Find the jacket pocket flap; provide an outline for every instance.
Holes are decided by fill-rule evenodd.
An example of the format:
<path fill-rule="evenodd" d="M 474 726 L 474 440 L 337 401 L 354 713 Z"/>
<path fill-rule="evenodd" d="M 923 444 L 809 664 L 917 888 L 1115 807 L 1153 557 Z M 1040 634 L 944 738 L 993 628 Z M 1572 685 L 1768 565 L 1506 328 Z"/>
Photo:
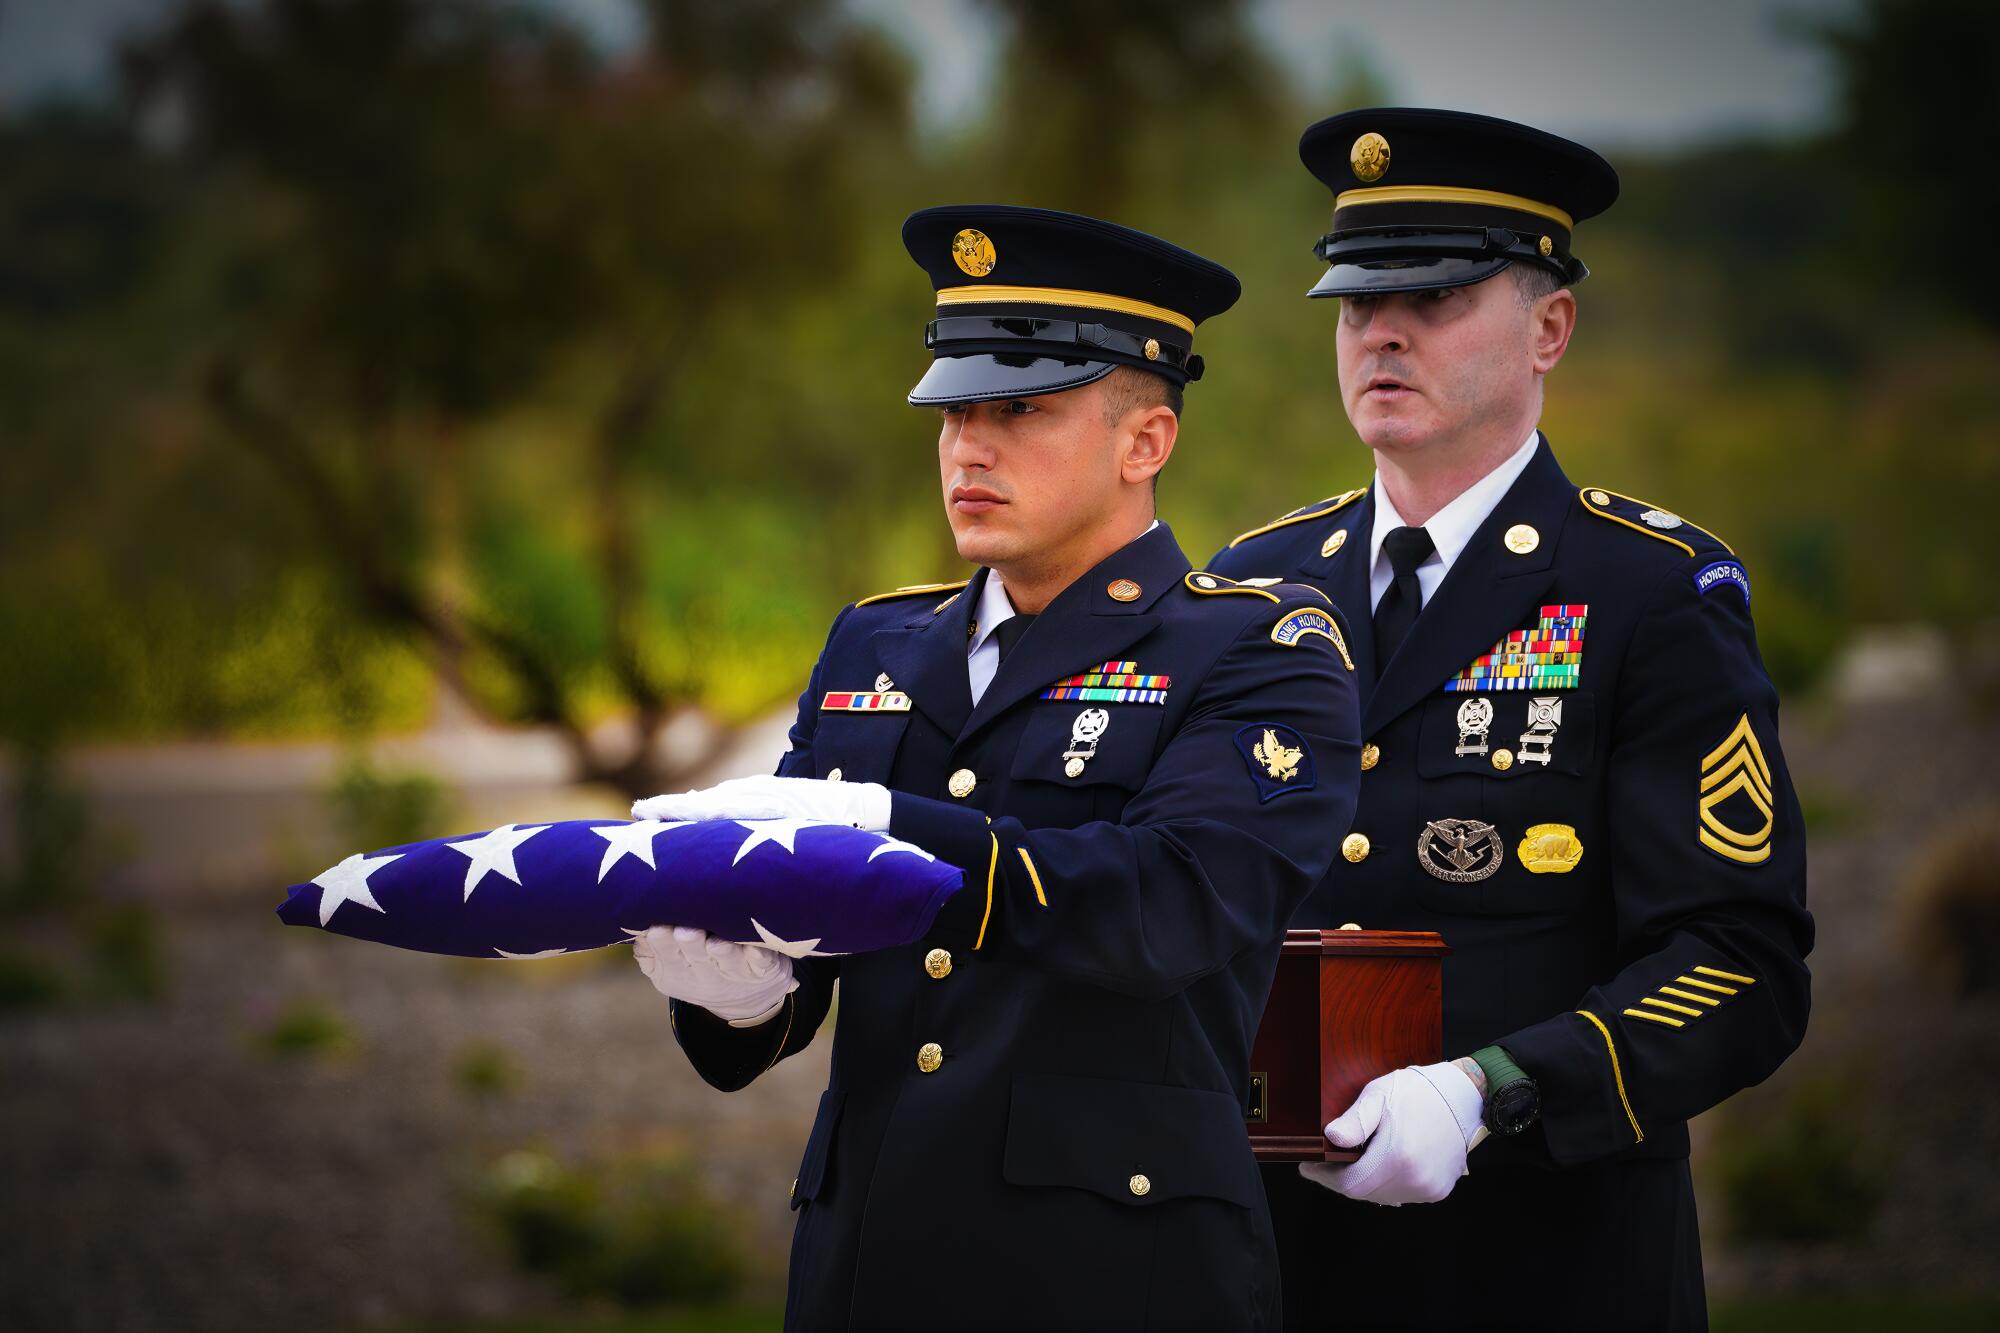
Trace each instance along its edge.
<path fill-rule="evenodd" d="M 831 1142 L 844 1100 L 844 1092 L 828 1088 L 822 1095 L 813 1127 L 808 1139 L 791 1197 L 791 1206 L 794 1210 L 818 1195 L 824 1183 Z"/>
<path fill-rule="evenodd" d="M 1010 772 L 1011 778 L 1044 781 L 1067 787 L 1083 787 L 1106 784 L 1138 791 L 1151 771 L 1162 714 L 1160 706 L 1133 704 L 1096 705 L 1070 702 L 1040 702 L 1026 723 Z M 1086 720 L 1086 713 L 1102 715 Z"/>
<path fill-rule="evenodd" d="M 1089 1190 L 1119 1203 L 1142 1207 L 1185 1197 L 1210 1197 L 1252 1209 L 1262 1194 L 1244 1127 L 1242 1109 L 1229 1094 L 1181 1087 L 1048 1075 L 1022 1075 L 1014 1080 L 1003 1171 L 1005 1179 L 1017 1185 L 1071 1187 Z"/>

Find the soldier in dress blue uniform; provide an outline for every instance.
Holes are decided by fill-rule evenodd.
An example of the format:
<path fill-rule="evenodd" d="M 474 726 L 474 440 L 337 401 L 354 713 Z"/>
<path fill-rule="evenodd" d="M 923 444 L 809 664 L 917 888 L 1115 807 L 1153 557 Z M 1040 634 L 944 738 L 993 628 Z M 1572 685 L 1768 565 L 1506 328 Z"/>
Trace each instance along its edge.
<path fill-rule="evenodd" d="M 1153 510 L 1151 485 L 1176 440 L 1182 386 L 1202 373 L 1194 327 L 1234 303 L 1239 284 L 1225 269 L 1149 236 L 1072 214 L 991 206 L 931 208 L 908 219 L 903 239 L 936 288 L 932 365 L 909 399 L 938 410 L 941 497 L 971 580 L 902 588 L 842 609 L 806 686 L 778 774 L 638 804 L 641 818 L 829 818 L 887 832 L 966 869 L 967 881 L 919 945 L 864 956 L 799 958 L 661 928 L 639 942 L 642 966 L 670 998 L 677 1039 L 705 1080 L 732 1091 L 810 1044 L 841 981 L 831 1074 L 797 1177 L 787 1327 L 1275 1328 L 1279 1277 L 1263 1191 L 1244 1128 L 1249 1052 L 1287 921 L 1335 858 L 1360 779 L 1356 697 L 1343 627 L 1315 588 L 1238 582 L 1193 569 Z"/>
<path fill-rule="evenodd" d="M 1444 111 L 1376 109 L 1335 116 L 1305 131 L 1304 163 L 1336 192 L 1332 229 L 1315 250 L 1330 266 L 1310 296 L 1340 298 L 1337 347 L 1345 408 L 1377 464 L 1374 479 L 1240 535 L 1209 564 L 1215 571 L 1312 583 L 1347 614 L 1362 693 L 1362 797 L 1338 861 L 1293 924 L 1439 931 L 1454 951 L 1444 964 L 1444 1053 L 1458 1059 L 1379 1078 L 1327 1131 L 1335 1145 L 1367 1148 L 1352 1166 L 1316 1165 L 1268 1177 L 1291 1327 L 1701 1328 L 1707 1323 L 1685 1122 L 1774 1070 L 1802 1040 L 1809 1004 L 1804 828 L 1779 745 L 1777 698 L 1755 645 L 1749 574 L 1724 541 L 1667 509 L 1567 478 L 1538 426 L 1544 378 L 1561 359 L 1575 322 L 1573 227 L 1616 199 L 1616 173 L 1590 149 L 1518 124 Z"/>

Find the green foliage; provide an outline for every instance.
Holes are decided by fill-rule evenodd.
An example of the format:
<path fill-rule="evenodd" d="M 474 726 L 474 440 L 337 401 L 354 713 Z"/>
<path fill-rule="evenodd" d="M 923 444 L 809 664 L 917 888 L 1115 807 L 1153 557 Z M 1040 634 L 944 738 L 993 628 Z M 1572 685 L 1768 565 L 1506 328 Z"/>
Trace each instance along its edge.
<path fill-rule="evenodd" d="M 1196 560 L 1239 530 L 1369 475 L 1335 393 L 1331 304 L 1302 300 L 1329 200 L 1290 152 L 1299 126 L 1345 105 L 1398 99 L 1350 55 L 1308 96 L 1288 88 L 1256 41 L 1246 0 L 1122 6 L 987 0 L 1002 35 L 989 112 L 960 135 L 920 138 L 910 116 L 911 58 L 836 2 L 647 0 L 648 41 L 631 64 L 608 67 L 546 10 L 461 0 L 212 1 L 173 8 L 131 54 L 128 112 L 0 120 L 0 413 L 9 423 L 10 486 L 0 489 L 1 739 L 46 746 L 85 736 L 353 734 L 420 723 L 440 677 L 492 719 L 550 724 L 579 739 L 611 712 L 657 725 L 686 705 L 735 721 L 790 696 L 838 603 L 894 584 L 963 574 L 938 519 L 932 418 L 901 401 L 922 368 L 927 291 L 899 245 L 902 215 L 941 199 L 1000 198 L 1103 213 L 1214 255 L 1242 275 L 1243 302 L 1201 332 L 1211 372 L 1190 394 L 1186 430 L 1159 492 L 1164 512 Z M 1999 11 L 1954 0 L 1872 0 L 1825 32 L 1846 89 L 1836 128 L 1816 143 L 1721 143 L 1667 156 L 1620 155 L 1622 201 L 1578 237 L 1591 266 L 1576 344 L 1550 382 L 1546 423 L 1574 479 L 1646 497 L 1724 535 L 1749 565 L 1765 660 L 1788 690 L 1812 683 L 1858 621 L 1923 619 L 1957 631 L 1988 616 L 2000 534 L 1983 512 L 2000 486 L 2000 345 L 1977 262 L 1939 261 L 1876 279 L 1892 256 L 1956 254 L 1945 231 L 1986 215 L 1996 181 L 1937 126 L 1998 130 L 1992 79 L 1946 76 L 1932 61 L 1975 61 Z"/>
<path fill-rule="evenodd" d="M 1741 1115 L 1729 1118 L 1716 1146 L 1716 1179 L 1725 1202 L 1730 1233 L 1743 1240 L 1804 1242 L 1849 1241 L 1864 1237 L 1872 1226 L 1883 1198 L 1879 1144 L 1870 1141 L 1857 1124 L 1853 1108 L 1860 1103 L 1856 1089 L 1844 1080 L 1824 1078 L 1800 1086 L 1776 1114 L 1751 1122 Z"/>
<path fill-rule="evenodd" d="M 269 1026 L 256 1035 L 254 1044 L 268 1055 L 283 1059 L 338 1059 L 350 1057 L 359 1049 L 359 1043 L 349 1024 L 330 1004 L 314 999 L 299 999 L 290 1003 Z"/>
<path fill-rule="evenodd" d="M 459 1052 L 453 1067 L 453 1078 L 458 1087 L 469 1096 L 485 1099 L 503 1096 L 516 1090 L 523 1081 L 523 1072 L 506 1048 L 496 1043 L 476 1041 L 466 1044 Z"/>
<path fill-rule="evenodd" d="M 83 796 L 63 777 L 56 755 L 47 747 L 33 746 L 16 753 L 11 818 L 14 852 L 11 864 L 0 865 L 0 917 L 15 916 L 56 908 L 76 900 L 89 886 L 89 819 Z"/>
<path fill-rule="evenodd" d="M 54 1004 L 63 997 L 65 987 L 61 974 L 46 962 L 27 953 L 10 948 L 0 948 L 0 1012 L 41 1008 Z"/>
<path fill-rule="evenodd" d="M 346 762 L 327 793 L 342 844 L 370 849 L 396 846 L 444 835 L 451 808 L 450 796 L 441 781 L 422 772 L 383 774 L 359 752 Z"/>
<path fill-rule="evenodd" d="M 141 902 L 100 905 L 88 913 L 82 926 L 97 991 L 109 999 L 152 1002 L 165 993 L 167 965 L 157 920 L 151 908 Z"/>
<path fill-rule="evenodd" d="M 607 1298 L 625 1306 L 713 1303 L 729 1299 L 740 1289 L 748 1267 L 739 1221 L 713 1202 L 690 1165 L 677 1154 L 612 1158 L 583 1167 L 570 1167 L 541 1152 L 521 1149 L 502 1158 L 486 1175 L 477 1197 L 481 1211 L 502 1236 L 516 1264 L 526 1271 L 551 1275 L 573 1296 Z"/>
<path fill-rule="evenodd" d="M 1875 1333 L 1892 1328 L 1899 1333 L 1988 1333 L 2000 1325 L 2000 1300 L 1974 1297 L 1956 1299 L 1927 1294 L 1849 1294 L 1845 1295 L 1743 1296 L 1715 1300 L 1711 1312 L 1711 1333 Z"/>

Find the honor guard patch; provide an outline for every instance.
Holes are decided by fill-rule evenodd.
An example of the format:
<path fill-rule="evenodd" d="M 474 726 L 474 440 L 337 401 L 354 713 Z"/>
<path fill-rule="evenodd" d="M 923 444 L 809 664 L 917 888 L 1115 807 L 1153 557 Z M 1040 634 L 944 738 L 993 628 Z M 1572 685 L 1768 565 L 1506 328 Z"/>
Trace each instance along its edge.
<path fill-rule="evenodd" d="M 1284 616 L 1274 625 L 1269 636 L 1272 642 L 1289 647 L 1297 646 L 1304 638 L 1315 635 L 1325 638 L 1334 644 L 1348 670 L 1354 670 L 1353 662 L 1338 625 L 1327 613 L 1308 608 L 1293 611 Z"/>
<path fill-rule="evenodd" d="M 1588 608 L 1586 604 L 1558 604 L 1542 606 L 1535 629 L 1513 631 L 1443 685 L 1446 692 L 1479 692 L 1521 690 L 1558 690 L 1578 688 Z"/>
<path fill-rule="evenodd" d="M 1085 672 L 1062 679 L 1041 691 L 1038 698 L 1046 700 L 1164 704 L 1171 681 L 1169 676 L 1140 673 L 1137 661 L 1106 661 Z"/>
<path fill-rule="evenodd" d="M 1697 834 L 1701 844 L 1724 859 L 1744 864 L 1761 864 L 1770 858 L 1775 817 L 1772 773 L 1745 713 L 1725 740 L 1701 760 Z"/>
<path fill-rule="evenodd" d="M 1243 727 L 1235 735 L 1236 744 L 1246 763 L 1262 804 L 1289 792 L 1312 790 L 1316 785 L 1316 772 L 1305 740 L 1293 729 L 1279 724 L 1259 723 Z"/>
<path fill-rule="evenodd" d="M 1739 589 L 1747 606 L 1749 602 L 1751 593 L 1747 572 L 1736 561 L 1717 561 L 1707 565 L 1693 575 L 1694 584 L 1697 591 L 1704 595 L 1723 587 L 1734 587 Z"/>
<path fill-rule="evenodd" d="M 897 691 L 837 691 L 825 693 L 821 707 L 823 711 L 865 711 L 910 712 L 911 704 L 908 694 Z"/>

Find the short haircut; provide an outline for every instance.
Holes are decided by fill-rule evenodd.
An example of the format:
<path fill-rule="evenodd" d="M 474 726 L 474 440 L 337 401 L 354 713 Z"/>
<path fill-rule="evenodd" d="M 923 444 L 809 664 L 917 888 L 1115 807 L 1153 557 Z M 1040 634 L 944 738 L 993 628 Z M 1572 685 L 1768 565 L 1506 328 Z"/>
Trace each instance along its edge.
<path fill-rule="evenodd" d="M 1524 309 L 1531 308 L 1538 300 L 1563 288 L 1567 285 L 1555 272 L 1538 264 L 1517 262 L 1512 265 L 1520 304 Z"/>
<path fill-rule="evenodd" d="M 1133 409 L 1166 406 L 1178 417 L 1182 415 L 1184 398 L 1182 387 L 1162 376 L 1136 367 L 1119 365 L 1102 382 L 1104 386 L 1103 408 L 1107 425 L 1114 425 Z"/>

